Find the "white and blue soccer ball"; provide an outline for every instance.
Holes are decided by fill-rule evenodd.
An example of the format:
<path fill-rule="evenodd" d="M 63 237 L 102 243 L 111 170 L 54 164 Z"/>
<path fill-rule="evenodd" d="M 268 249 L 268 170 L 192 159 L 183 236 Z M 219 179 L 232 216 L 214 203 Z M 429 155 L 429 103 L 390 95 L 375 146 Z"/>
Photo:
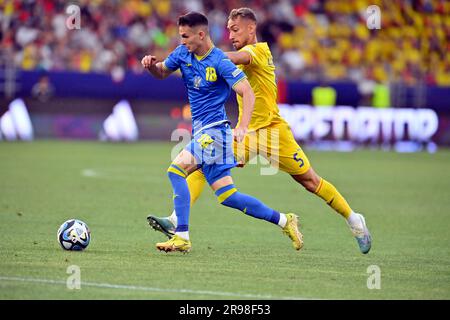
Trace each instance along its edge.
<path fill-rule="evenodd" d="M 79 251 L 86 249 L 90 242 L 91 237 L 90 230 L 87 225 L 83 221 L 75 219 L 71 219 L 64 222 L 60 227 L 57 232 L 57 239 L 62 248 L 66 250 Z"/>

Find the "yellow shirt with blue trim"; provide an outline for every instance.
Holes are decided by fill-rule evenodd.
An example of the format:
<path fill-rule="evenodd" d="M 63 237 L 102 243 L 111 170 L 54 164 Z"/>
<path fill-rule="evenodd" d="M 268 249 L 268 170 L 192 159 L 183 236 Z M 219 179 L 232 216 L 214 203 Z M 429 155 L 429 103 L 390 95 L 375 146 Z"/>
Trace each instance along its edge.
<path fill-rule="evenodd" d="M 281 117 L 277 103 L 277 89 L 275 71 L 272 54 L 266 42 L 260 42 L 262 43 L 250 44 L 240 49 L 239 51 L 245 51 L 250 54 L 251 60 L 248 65 L 240 65 L 237 67 L 244 71 L 253 90 L 255 95 L 255 102 L 254 109 L 249 127 L 249 130 L 256 130 L 267 126 L 273 122 L 284 121 Z M 241 97 L 237 94 L 237 98 L 239 109 L 239 121 L 240 123 L 242 112 L 243 102 Z"/>

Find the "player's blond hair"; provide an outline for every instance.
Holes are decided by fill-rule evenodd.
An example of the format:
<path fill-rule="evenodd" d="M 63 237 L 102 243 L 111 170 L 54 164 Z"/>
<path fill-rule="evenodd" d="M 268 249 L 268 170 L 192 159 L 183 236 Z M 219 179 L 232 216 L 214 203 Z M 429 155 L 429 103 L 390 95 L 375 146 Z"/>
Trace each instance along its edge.
<path fill-rule="evenodd" d="M 233 20 L 239 17 L 251 20 L 257 23 L 257 20 L 255 12 L 251 9 L 246 7 L 241 7 L 243 8 L 234 9 L 231 11 L 228 18 L 229 20 Z"/>

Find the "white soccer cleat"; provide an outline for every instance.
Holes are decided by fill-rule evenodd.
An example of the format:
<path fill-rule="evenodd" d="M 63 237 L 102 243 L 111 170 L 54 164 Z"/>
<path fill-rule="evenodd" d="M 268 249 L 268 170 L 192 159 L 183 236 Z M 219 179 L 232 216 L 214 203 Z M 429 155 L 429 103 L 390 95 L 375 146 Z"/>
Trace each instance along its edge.
<path fill-rule="evenodd" d="M 352 233 L 357 241 L 358 244 L 361 252 L 364 254 L 366 254 L 370 251 L 371 247 L 372 241 L 371 235 L 366 225 L 363 215 L 359 214 L 360 213 L 355 213 L 358 217 L 360 221 L 360 223 L 352 225 L 349 225 L 351 229 Z"/>

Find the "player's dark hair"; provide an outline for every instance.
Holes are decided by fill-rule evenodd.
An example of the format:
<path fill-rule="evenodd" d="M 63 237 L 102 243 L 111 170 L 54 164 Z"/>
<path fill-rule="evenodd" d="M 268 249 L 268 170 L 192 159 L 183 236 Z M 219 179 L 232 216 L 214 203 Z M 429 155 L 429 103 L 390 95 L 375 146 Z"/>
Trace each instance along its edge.
<path fill-rule="evenodd" d="M 187 26 L 191 27 L 202 26 L 208 26 L 208 20 L 206 16 L 200 13 L 196 12 L 190 12 L 186 14 L 179 17 L 178 22 L 178 26 Z"/>
<path fill-rule="evenodd" d="M 254 11 L 252 9 L 245 7 L 241 7 L 243 8 L 233 9 L 230 13 L 228 19 L 234 20 L 235 19 L 238 17 L 240 17 L 254 21 L 256 24 L 257 20 L 256 15 Z"/>

